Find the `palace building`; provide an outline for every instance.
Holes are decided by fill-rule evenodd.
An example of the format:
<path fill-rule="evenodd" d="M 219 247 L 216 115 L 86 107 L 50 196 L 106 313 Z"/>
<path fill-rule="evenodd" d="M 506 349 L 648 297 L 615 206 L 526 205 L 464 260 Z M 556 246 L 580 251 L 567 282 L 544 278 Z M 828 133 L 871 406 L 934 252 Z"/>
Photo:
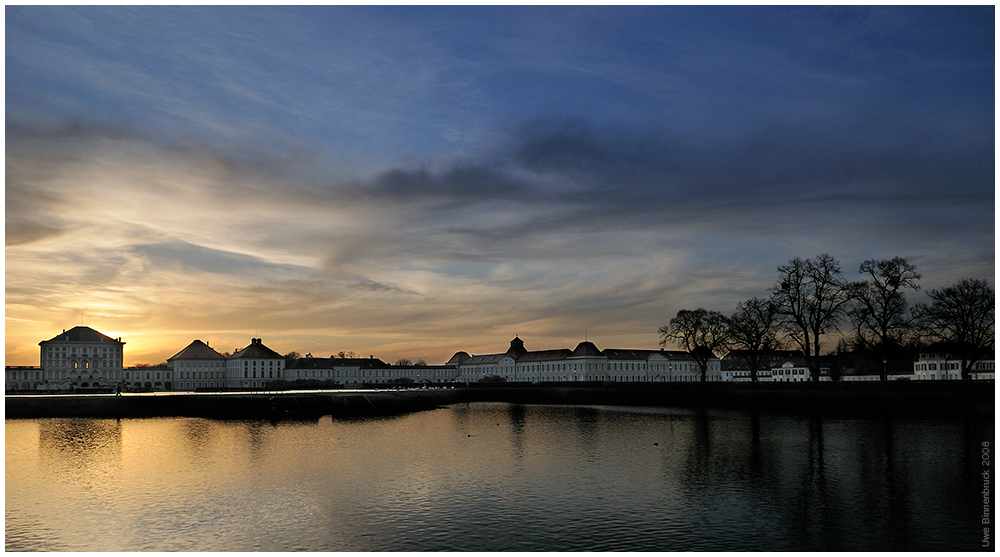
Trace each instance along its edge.
<path fill-rule="evenodd" d="M 529 351 L 516 335 L 506 352 L 480 355 L 459 351 L 444 365 L 390 365 L 377 358 L 307 357 L 288 359 L 263 344 L 261 338 L 253 338 L 248 346 L 230 355 L 221 354 L 201 340 L 196 340 L 167 360 L 167 365 L 122 368 L 124 343 L 85 326 L 78 326 L 40 343 L 40 366 L 7 366 L 5 372 L 6 391 L 75 391 L 123 389 L 188 391 L 217 389 L 226 390 L 302 387 L 335 386 L 357 387 L 382 383 L 422 385 L 440 383 L 489 381 L 519 383 L 564 382 L 692 382 L 701 380 L 700 364 L 686 351 L 600 348 L 587 340 L 572 348 Z M 961 362 L 939 343 L 922 350 L 912 373 L 891 378 L 923 380 L 960 379 Z M 759 381 L 807 381 L 810 375 L 799 352 L 774 352 L 761 367 Z M 734 350 L 723 360 L 713 356 L 707 363 L 706 381 L 750 381 L 744 355 Z M 971 378 L 991 381 L 995 375 L 993 359 L 977 362 Z M 852 374 L 848 371 L 841 380 L 878 380 L 878 376 Z M 830 380 L 828 367 L 821 370 L 820 380 Z"/>
<path fill-rule="evenodd" d="M 254 338 L 250 345 L 229 357 L 226 362 L 226 388 L 248 388 L 253 389 L 266 387 L 268 383 L 282 379 L 285 362 L 285 358 L 263 344 L 261 338 Z"/>
<path fill-rule="evenodd" d="M 173 390 L 192 390 L 208 388 L 219 388 L 226 387 L 227 359 L 204 342 L 200 340 L 196 340 L 166 361 L 173 372 Z"/>
<path fill-rule="evenodd" d="M 701 381 L 701 372 L 697 362 L 685 351 L 622 349 L 599 349 L 592 343 L 584 340 L 573 350 L 567 349 L 528 351 L 519 337 L 515 336 L 505 354 L 471 355 L 465 352 L 457 352 L 447 363 L 458 368 L 460 381 L 473 382 L 491 378 L 508 382 L 597 381 L 641 382 Z M 720 359 L 713 358 L 708 361 L 706 381 L 722 381 Z"/>
<path fill-rule="evenodd" d="M 36 368 L 15 367 L 6 369 L 5 386 L 7 390 L 63 391 L 112 388 L 124 379 L 123 357 L 124 341 L 107 336 L 89 327 L 78 326 L 40 343 L 40 366 Z"/>

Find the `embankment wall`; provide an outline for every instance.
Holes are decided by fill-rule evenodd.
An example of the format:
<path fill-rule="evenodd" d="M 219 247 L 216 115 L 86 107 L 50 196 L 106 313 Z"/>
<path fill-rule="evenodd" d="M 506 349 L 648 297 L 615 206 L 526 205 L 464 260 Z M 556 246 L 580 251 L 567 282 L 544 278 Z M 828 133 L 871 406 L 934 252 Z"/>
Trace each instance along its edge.
<path fill-rule="evenodd" d="M 900 382 L 896 383 L 773 383 L 741 384 L 705 383 L 629 384 L 568 386 L 564 384 L 536 385 L 501 384 L 427 390 L 246 394 L 218 394 L 122 395 L 5 396 L 5 414 L 7 418 L 85 417 L 106 418 L 159 417 L 169 416 L 226 419 L 277 419 L 328 416 L 342 417 L 396 414 L 431 409 L 456 403 L 475 402 L 505 402 L 521 404 L 550 404 L 730 408 L 769 410 L 848 412 L 871 412 L 970 413 L 994 415 L 994 383 L 945 382 L 925 383 Z"/>

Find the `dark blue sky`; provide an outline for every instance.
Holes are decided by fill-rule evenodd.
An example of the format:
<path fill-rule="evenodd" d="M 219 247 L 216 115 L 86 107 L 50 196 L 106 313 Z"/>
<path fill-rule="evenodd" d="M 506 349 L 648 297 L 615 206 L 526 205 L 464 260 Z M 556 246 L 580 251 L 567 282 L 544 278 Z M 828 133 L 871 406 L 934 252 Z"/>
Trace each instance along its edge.
<path fill-rule="evenodd" d="M 994 276 L 994 7 L 452 7 L 8 7 L 6 11 L 6 301 L 8 362 L 33 357 L 37 341 L 80 321 L 135 337 L 129 348 L 152 359 L 168 356 L 195 338 L 242 345 L 255 331 L 280 349 L 322 353 L 344 350 L 443 361 L 451 352 L 501 350 L 516 332 L 536 347 L 575 345 L 585 327 L 600 346 L 653 348 L 656 329 L 682 308 L 704 307 L 729 312 L 738 300 L 764 294 L 787 259 L 831 252 L 852 278 L 863 259 L 903 256 L 916 263 L 930 289 L 967 276 Z"/>

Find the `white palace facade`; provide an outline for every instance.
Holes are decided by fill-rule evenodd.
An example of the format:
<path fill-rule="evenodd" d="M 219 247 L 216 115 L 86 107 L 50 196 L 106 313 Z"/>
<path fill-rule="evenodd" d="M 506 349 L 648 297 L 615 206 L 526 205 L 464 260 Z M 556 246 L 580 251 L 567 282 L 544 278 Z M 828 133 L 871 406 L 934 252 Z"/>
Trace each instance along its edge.
<path fill-rule="evenodd" d="M 701 381 L 699 365 L 687 352 L 660 350 L 614 349 L 599 350 L 592 342 L 582 342 L 573 350 L 565 349 L 534 351 L 527 351 L 522 340 L 515 336 L 505 354 L 471 355 L 465 352 L 457 352 L 446 364 L 457 367 L 459 381 L 472 382 L 493 379 L 508 382 L 550 382 L 603 381 L 633 382 Z M 708 363 L 706 381 L 722 381 L 720 359 L 711 358 Z"/>
<path fill-rule="evenodd" d="M 310 357 L 288 359 L 263 344 L 262 339 L 254 338 L 248 347 L 225 356 L 198 339 L 167 360 L 167 366 L 123 368 L 124 342 L 80 325 L 40 343 L 40 366 L 7 366 L 5 372 L 6 391 L 154 390 L 178 391 L 286 388 L 302 388 L 412 383 L 419 385 L 488 381 L 519 383 L 570 382 L 689 382 L 701 380 L 700 367 L 693 357 L 685 351 L 600 348 L 586 340 L 572 349 L 529 351 L 516 335 L 506 352 L 480 355 L 457 352 L 444 366 L 392 366 L 377 358 Z M 896 376 L 892 379 L 934 380 L 960 379 L 959 362 L 945 350 L 933 350 L 934 345 L 921 353 L 912 375 Z M 781 352 L 760 374 L 760 381 L 807 381 L 809 372 L 798 359 Z M 749 381 L 749 374 L 732 354 L 726 356 L 726 367 L 718 357 L 708 360 L 706 381 Z M 972 379 L 994 379 L 993 360 L 978 362 Z M 870 381 L 878 376 L 845 378 Z"/>
<path fill-rule="evenodd" d="M 74 387 L 89 388 L 109 388 L 124 381 L 127 373 L 123 367 L 123 352 L 125 343 L 119 338 L 111 338 L 89 327 L 79 326 L 63 332 L 49 340 L 40 342 L 40 366 L 36 368 L 24 366 L 5 369 L 5 390 L 69 390 Z"/>

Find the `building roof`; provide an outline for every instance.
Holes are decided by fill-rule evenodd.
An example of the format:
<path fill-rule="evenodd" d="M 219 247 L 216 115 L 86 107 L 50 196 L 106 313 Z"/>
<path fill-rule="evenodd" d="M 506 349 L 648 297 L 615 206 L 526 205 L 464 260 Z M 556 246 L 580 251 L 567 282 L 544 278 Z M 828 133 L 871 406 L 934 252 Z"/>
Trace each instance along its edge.
<path fill-rule="evenodd" d="M 100 342 L 112 343 L 121 345 L 126 344 L 118 339 L 114 339 L 103 334 L 89 327 L 83 326 L 77 326 L 56 336 L 51 339 L 38 343 L 41 345 L 50 342 L 85 342 L 89 343 Z"/>
<path fill-rule="evenodd" d="M 675 350 L 662 350 L 657 352 L 658 354 L 662 355 L 667 358 L 673 360 L 680 360 L 691 361 L 694 359 L 689 352 L 685 351 Z"/>
<path fill-rule="evenodd" d="M 527 351 L 524 346 L 523 341 L 515 334 L 515 338 L 511 340 L 509 349 L 505 354 L 512 357 L 516 360 L 523 356 Z"/>
<path fill-rule="evenodd" d="M 476 355 L 472 355 L 463 363 L 468 365 L 485 364 L 497 363 L 502 359 L 510 355 L 503 353 L 501 354 Z"/>
<path fill-rule="evenodd" d="M 667 358 L 671 358 L 672 354 L 661 350 L 646 350 L 624 349 L 606 349 L 600 354 L 610 360 L 648 360 L 652 355 L 656 354 Z M 682 353 L 686 356 L 680 359 L 690 359 L 685 355 L 688 353 Z M 673 359 L 677 359 L 675 356 Z"/>
<path fill-rule="evenodd" d="M 600 357 L 617 360 L 649 360 L 654 354 L 672 360 L 693 360 L 689 353 L 682 351 L 652 350 L 626 349 L 606 349 L 602 351 L 593 343 L 586 341 L 582 342 L 572 351 L 565 349 L 534 351 L 528 351 L 523 348 L 523 341 L 516 337 L 511 342 L 511 348 L 504 354 L 469 355 L 464 352 L 458 352 L 449 360 L 448 364 L 457 365 L 497 364 L 505 357 L 513 357 L 517 363 L 526 363 L 563 360 L 571 358 L 594 357 Z"/>
<path fill-rule="evenodd" d="M 271 349 L 262 344 L 262 340 L 258 338 L 254 338 L 249 346 L 239 351 L 231 357 L 232 359 L 249 358 L 280 359 L 284 359 L 284 357 Z"/>
<path fill-rule="evenodd" d="M 761 356 L 760 365 L 760 369 L 769 369 L 779 367 L 784 363 L 788 361 L 798 362 L 804 361 L 804 357 L 801 351 L 797 350 L 773 350 L 769 351 L 764 351 Z M 749 370 L 748 357 L 750 351 L 742 350 L 732 350 L 721 360 L 721 371 L 745 371 Z"/>
<path fill-rule="evenodd" d="M 601 356 L 601 352 L 593 342 L 585 341 L 578 344 L 578 346 L 573 350 L 572 355 L 574 357 L 596 357 Z"/>
<path fill-rule="evenodd" d="M 517 358 L 517 362 L 524 363 L 563 360 L 568 358 L 573 355 L 572 351 L 565 349 L 559 349 L 555 350 L 550 350 L 525 352 L 521 357 Z"/>
<path fill-rule="evenodd" d="M 376 358 L 344 358 L 334 357 L 328 358 L 302 357 L 294 360 L 286 366 L 286 369 L 330 369 L 344 367 L 357 367 L 363 369 L 378 369 L 391 367 L 381 360 Z"/>
<path fill-rule="evenodd" d="M 224 360 L 225 357 L 200 340 L 195 340 L 176 354 L 167 360 L 169 362 L 175 360 Z"/>

